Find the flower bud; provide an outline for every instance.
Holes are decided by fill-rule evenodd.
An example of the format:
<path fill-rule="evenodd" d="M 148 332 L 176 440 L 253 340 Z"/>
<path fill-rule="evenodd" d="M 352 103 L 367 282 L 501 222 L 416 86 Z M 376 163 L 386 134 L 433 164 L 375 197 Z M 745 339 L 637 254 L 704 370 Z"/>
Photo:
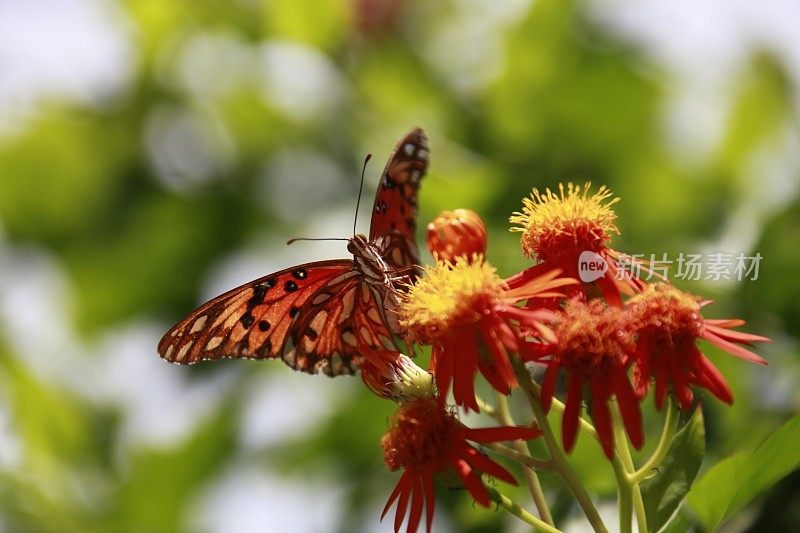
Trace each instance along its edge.
<path fill-rule="evenodd" d="M 470 210 L 462 209 L 457 209 L 453 211 L 445 211 L 441 213 L 428 225 L 427 238 L 428 247 L 434 257 L 439 261 L 452 262 L 456 257 L 463 256 L 469 259 L 476 255 L 485 256 L 487 244 L 487 230 L 482 220 L 478 214 Z"/>
<path fill-rule="evenodd" d="M 413 399 L 424 398 L 432 398 L 435 394 L 435 388 L 432 377 L 426 370 L 418 366 L 408 357 L 398 352 L 372 352 L 362 366 L 362 379 L 368 388 L 379 397 L 393 400 L 401 403 L 405 403 Z"/>

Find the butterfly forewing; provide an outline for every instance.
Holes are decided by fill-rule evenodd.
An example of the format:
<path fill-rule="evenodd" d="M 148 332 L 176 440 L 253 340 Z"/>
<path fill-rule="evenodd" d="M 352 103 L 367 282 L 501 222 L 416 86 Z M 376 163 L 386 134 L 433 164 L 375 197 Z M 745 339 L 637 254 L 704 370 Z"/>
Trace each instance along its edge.
<path fill-rule="evenodd" d="M 337 278 L 353 270 L 353 263 L 349 259 L 314 263 L 288 269 L 263 277 L 234 289 L 202 305 L 168 332 L 161 341 L 158 349 L 161 356 L 170 361 L 180 363 L 192 363 L 199 360 L 226 357 L 270 358 L 280 355 L 292 324 L 302 309 L 321 287 L 329 284 Z"/>
<path fill-rule="evenodd" d="M 414 277 L 414 269 L 409 267 L 419 264 L 419 251 L 416 244 L 417 196 L 421 180 L 427 172 L 429 153 L 427 138 L 423 130 L 416 128 L 405 135 L 396 145 L 383 172 L 377 191 L 372 217 L 369 238 L 381 251 L 387 263 L 397 271 Z"/>

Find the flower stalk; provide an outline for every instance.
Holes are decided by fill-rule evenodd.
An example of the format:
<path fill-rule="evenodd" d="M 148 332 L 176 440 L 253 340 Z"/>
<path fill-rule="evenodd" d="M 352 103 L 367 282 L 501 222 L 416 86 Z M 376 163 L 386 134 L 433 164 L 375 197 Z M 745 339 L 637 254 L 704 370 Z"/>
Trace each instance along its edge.
<path fill-rule="evenodd" d="M 541 398 L 528 371 L 518 358 L 514 358 L 512 362 L 519 382 L 527 397 L 538 426 L 542 433 L 542 437 L 548 449 L 554 470 L 559 474 L 567 487 L 573 495 L 596 533 L 604 533 L 608 531 L 588 493 L 569 464 L 553 432 L 541 402 Z"/>
<path fill-rule="evenodd" d="M 533 466 L 527 463 L 523 470 L 523 475 L 529 488 L 530 492 L 541 518 L 550 525 L 554 525 L 553 519 L 540 482 Z M 497 402 L 496 412 L 498 421 L 504 425 L 514 425 L 506 397 L 496 392 Z M 518 454 L 524 458 L 533 459 L 530 455 L 529 449 L 527 443 L 518 439 L 511 444 Z"/>

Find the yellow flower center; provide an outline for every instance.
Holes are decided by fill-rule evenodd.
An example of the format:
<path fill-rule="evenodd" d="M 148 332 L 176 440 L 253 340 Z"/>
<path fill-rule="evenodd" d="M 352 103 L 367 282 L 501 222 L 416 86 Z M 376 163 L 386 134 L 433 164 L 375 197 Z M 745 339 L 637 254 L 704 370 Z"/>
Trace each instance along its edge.
<path fill-rule="evenodd" d="M 524 198 L 522 212 L 515 212 L 510 218 L 510 223 L 520 225 L 510 229 L 522 233 L 521 241 L 523 249 L 529 257 L 546 261 L 570 252 L 579 254 L 584 251 L 598 252 L 606 248 L 612 233 L 619 233 L 615 221 L 617 216 L 611 208 L 620 199 L 614 196 L 604 185 L 594 194 L 590 194 L 591 183 L 587 182 L 582 188 L 569 182 L 565 193 L 563 183 L 559 185 L 559 195 L 547 189 L 543 195 L 538 189 L 534 189 L 530 198 Z"/>
<path fill-rule="evenodd" d="M 505 288 L 505 284 L 492 267 L 478 257 L 470 261 L 463 257 L 457 257 L 454 263 L 439 262 L 436 266 L 426 267 L 424 276 L 417 280 L 404 296 L 399 311 L 400 324 L 410 332 L 419 341 L 430 343 L 451 328 L 476 322 L 480 319 L 484 310 L 501 297 Z"/>

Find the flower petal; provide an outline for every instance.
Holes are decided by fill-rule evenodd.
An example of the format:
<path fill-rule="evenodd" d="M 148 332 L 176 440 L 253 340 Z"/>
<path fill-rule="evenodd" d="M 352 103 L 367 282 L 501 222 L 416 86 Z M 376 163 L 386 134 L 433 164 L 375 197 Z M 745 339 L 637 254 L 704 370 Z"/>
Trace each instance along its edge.
<path fill-rule="evenodd" d="M 467 455 L 467 462 L 472 466 L 478 470 L 512 485 L 517 486 L 518 484 L 513 475 L 503 467 L 475 449 L 471 447 L 467 447 L 465 454 Z"/>
<path fill-rule="evenodd" d="M 615 393 L 626 430 L 631 442 L 636 449 L 640 449 L 644 442 L 644 437 L 642 423 L 642 416 L 637 397 L 626 374 L 622 371 L 615 374 Z"/>
<path fill-rule="evenodd" d="M 415 482 L 412 489 L 412 498 L 407 529 L 407 533 L 416 533 L 422 517 L 424 493 L 422 476 L 416 476 Z"/>
<path fill-rule="evenodd" d="M 603 384 L 598 378 L 591 381 L 592 396 L 591 415 L 601 444 L 606 457 L 610 459 L 613 457 L 613 449 L 614 445 L 612 427 L 609 408 L 607 402 L 608 398 L 605 392 Z"/>
<path fill-rule="evenodd" d="M 558 372 L 558 368 L 554 365 L 548 365 L 544 375 L 541 392 L 541 400 L 542 406 L 545 412 L 549 412 L 552 403 L 552 399 L 554 394 Z"/>
<path fill-rule="evenodd" d="M 447 348 L 439 344 L 433 346 L 430 369 L 435 378 L 439 397 L 442 401 L 446 400 L 451 380 L 453 376 L 455 360 L 453 350 Z"/>
<path fill-rule="evenodd" d="M 704 329 L 708 330 L 714 333 L 718 336 L 730 341 L 741 343 L 751 344 L 753 342 L 771 342 L 771 339 L 766 337 L 733 330 L 717 325 L 709 324 L 709 321 L 705 321 Z"/>
<path fill-rule="evenodd" d="M 578 427 L 582 400 L 583 388 L 583 381 L 582 377 L 579 373 L 575 372 L 570 375 L 567 390 L 567 399 L 562 424 L 562 438 L 565 451 L 570 452 L 574 445 Z"/>
<path fill-rule="evenodd" d="M 385 516 L 392 504 L 397 498 L 401 492 L 404 488 L 406 481 L 406 473 L 404 472 L 387 501 L 380 517 L 381 521 Z"/>
<path fill-rule="evenodd" d="M 403 489 L 400 494 L 398 501 L 394 523 L 394 527 L 395 533 L 399 532 L 401 526 L 406 513 L 410 497 L 413 491 L 414 491 L 415 477 L 410 470 L 406 470 L 401 481 L 403 484 Z"/>
<path fill-rule="evenodd" d="M 463 459 L 456 459 L 453 463 L 456 472 L 476 502 L 485 507 L 489 507 L 490 499 L 486 490 L 479 476 L 474 473 L 472 467 Z"/>
<path fill-rule="evenodd" d="M 705 339 L 724 350 L 733 355 L 752 362 L 763 365 L 767 365 L 767 363 L 764 359 L 749 351 L 715 334 L 708 328 L 704 328 L 702 335 Z"/>
<path fill-rule="evenodd" d="M 467 409 L 471 409 L 476 412 L 480 412 L 475 396 L 474 383 L 479 357 L 477 344 L 477 337 L 473 334 L 465 334 L 454 340 L 454 352 L 453 359 L 457 358 L 454 364 L 453 385 L 453 393 L 456 404 Z"/>
<path fill-rule="evenodd" d="M 426 509 L 426 529 L 427 533 L 430 533 L 434 516 L 435 506 L 435 493 L 432 476 L 422 476 L 423 485 L 426 501 L 425 505 Z"/>

